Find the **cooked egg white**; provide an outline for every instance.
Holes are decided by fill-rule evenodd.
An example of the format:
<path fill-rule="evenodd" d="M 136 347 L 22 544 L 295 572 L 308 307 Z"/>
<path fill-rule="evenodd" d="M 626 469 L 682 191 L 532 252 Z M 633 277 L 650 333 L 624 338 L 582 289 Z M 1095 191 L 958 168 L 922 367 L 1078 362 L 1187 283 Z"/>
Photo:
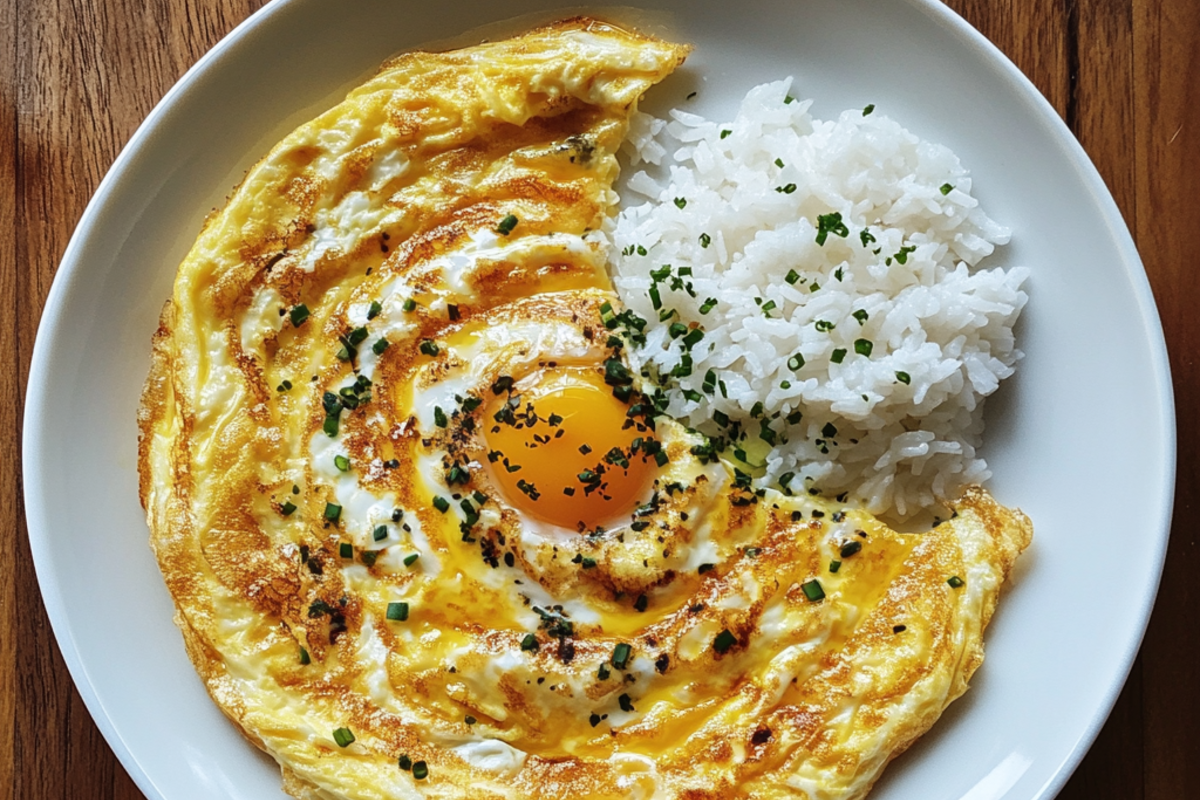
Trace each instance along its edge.
<path fill-rule="evenodd" d="M 647 376 L 630 374 L 621 355 L 638 326 L 619 309 L 594 232 L 612 209 L 616 151 L 637 99 L 683 60 L 687 49 L 586 18 L 461 51 L 401 55 L 334 109 L 289 135 L 248 176 L 184 261 L 157 334 L 139 418 L 141 497 L 189 654 L 217 703 L 248 737 L 281 763 L 285 791 L 302 798 L 862 797 L 890 759 L 930 726 L 982 660 L 981 636 L 1005 576 L 1030 535 L 1028 520 L 974 489 L 957 502 L 957 516 L 923 535 L 903 535 L 835 499 L 756 491 L 697 434 L 662 415 L 661 393 Z"/>

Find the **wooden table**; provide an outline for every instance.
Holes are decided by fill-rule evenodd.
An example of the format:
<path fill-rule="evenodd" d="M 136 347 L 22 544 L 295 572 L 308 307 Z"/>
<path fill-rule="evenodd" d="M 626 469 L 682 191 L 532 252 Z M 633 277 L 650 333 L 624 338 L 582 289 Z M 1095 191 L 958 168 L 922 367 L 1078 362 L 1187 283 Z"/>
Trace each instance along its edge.
<path fill-rule="evenodd" d="M 42 608 L 26 536 L 19 465 L 23 400 L 37 323 L 59 259 L 89 198 L 123 145 L 161 96 L 195 60 L 262 3 L 258 0 L 9 0 L 0 4 L 0 295 L 8 308 L 0 326 L 0 421 L 8 434 L 0 443 L 0 520 L 0 715 L 0 800 L 123 800 L 142 797 L 109 750 L 72 685 Z M 1060 797 L 1071 800 L 1182 800 L 1200 797 L 1200 690 L 1194 659 L 1199 658 L 1200 554 L 1189 515 L 1199 498 L 1195 474 L 1200 465 L 1200 432 L 1189 411 L 1200 394 L 1194 347 L 1200 346 L 1200 281 L 1195 279 L 1200 252 L 1191 239 L 1200 229 L 1200 5 L 1197 0 L 951 0 L 950 4 L 1007 53 L 1046 95 L 1095 161 L 1139 244 L 1167 333 L 1178 411 L 1179 463 L 1174 527 L 1157 606 L 1133 672 L 1098 740 Z"/>

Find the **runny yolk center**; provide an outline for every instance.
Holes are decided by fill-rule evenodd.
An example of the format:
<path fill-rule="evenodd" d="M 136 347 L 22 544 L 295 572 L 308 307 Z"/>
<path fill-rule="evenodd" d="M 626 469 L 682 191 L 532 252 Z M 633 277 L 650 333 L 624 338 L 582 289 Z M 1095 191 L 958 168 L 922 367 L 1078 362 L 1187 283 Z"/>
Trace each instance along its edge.
<path fill-rule="evenodd" d="M 647 455 L 642 445 L 654 436 L 641 425 L 629 424 L 628 405 L 616 398 L 595 368 L 560 367 L 535 373 L 490 400 L 483 419 L 490 471 L 511 506 L 526 514 L 563 527 L 582 531 L 623 521 L 645 498 L 652 474 L 658 469 L 653 455 Z"/>

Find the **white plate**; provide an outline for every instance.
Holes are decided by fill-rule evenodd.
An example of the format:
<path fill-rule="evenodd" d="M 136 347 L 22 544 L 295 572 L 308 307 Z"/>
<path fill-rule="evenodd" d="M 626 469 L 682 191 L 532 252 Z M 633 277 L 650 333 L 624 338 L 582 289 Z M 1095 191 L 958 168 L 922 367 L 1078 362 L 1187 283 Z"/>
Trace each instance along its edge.
<path fill-rule="evenodd" d="M 1030 301 L 1017 332 L 1028 358 L 990 404 L 986 455 L 995 472 L 991 487 L 1002 501 L 1021 506 L 1035 521 L 1036 536 L 987 635 L 988 658 L 970 690 L 916 747 L 888 769 L 871 800 L 1022 800 L 1053 797 L 1101 727 L 1135 656 L 1155 594 L 1170 522 L 1175 459 L 1172 396 L 1164 342 L 1146 277 L 1118 210 L 1083 151 L 1034 87 L 979 34 L 934 0 L 762 0 L 649 0 L 645 5 L 670 11 L 674 32 L 698 45 L 684 72 L 654 91 L 649 105 L 660 108 L 699 90 L 690 107 L 711 116 L 729 115 L 737 98 L 754 83 L 792 74 L 820 117 L 872 103 L 922 136 L 948 144 L 973 172 L 977 194 L 993 217 L 1015 229 L 1013 243 L 989 263 L 1030 265 Z M 278 769 L 241 738 L 210 701 L 184 653 L 168 597 L 147 544 L 147 531 L 137 497 L 135 409 L 148 364 L 149 341 L 178 264 L 207 214 L 272 142 L 339 96 L 392 52 L 485 23 L 554 7 L 552 0 L 441 0 L 436 3 L 294 1 L 272 4 L 236 30 L 188 72 L 139 129 L 92 199 L 58 271 L 39 330 L 27 397 L 24 444 L 25 493 L 31 543 L 45 603 L 68 668 L 102 732 L 140 788 L 152 799 L 281 798 Z"/>

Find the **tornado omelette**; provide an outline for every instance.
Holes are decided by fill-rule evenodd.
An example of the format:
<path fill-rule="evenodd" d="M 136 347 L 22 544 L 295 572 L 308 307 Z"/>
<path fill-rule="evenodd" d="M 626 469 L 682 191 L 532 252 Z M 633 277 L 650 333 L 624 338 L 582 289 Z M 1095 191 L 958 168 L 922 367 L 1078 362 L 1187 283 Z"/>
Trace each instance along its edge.
<path fill-rule="evenodd" d="M 600 228 L 615 206 L 616 153 L 639 98 L 683 61 L 689 49 L 581 17 L 466 50 L 401 55 L 329 112 L 293 131 L 250 171 L 223 209 L 211 216 L 183 263 L 162 316 L 139 414 L 140 495 L 186 647 L 212 698 L 246 736 L 280 763 L 285 791 L 298 798 L 861 798 L 889 762 L 932 725 L 982 662 L 981 638 L 1005 577 L 1032 534 L 1028 520 L 974 487 L 952 504 L 956 515 L 923 534 L 901 534 L 838 499 L 755 488 L 705 437 L 666 417 L 663 390 L 624 360 L 645 322 L 621 307 L 609 280 Z"/>

